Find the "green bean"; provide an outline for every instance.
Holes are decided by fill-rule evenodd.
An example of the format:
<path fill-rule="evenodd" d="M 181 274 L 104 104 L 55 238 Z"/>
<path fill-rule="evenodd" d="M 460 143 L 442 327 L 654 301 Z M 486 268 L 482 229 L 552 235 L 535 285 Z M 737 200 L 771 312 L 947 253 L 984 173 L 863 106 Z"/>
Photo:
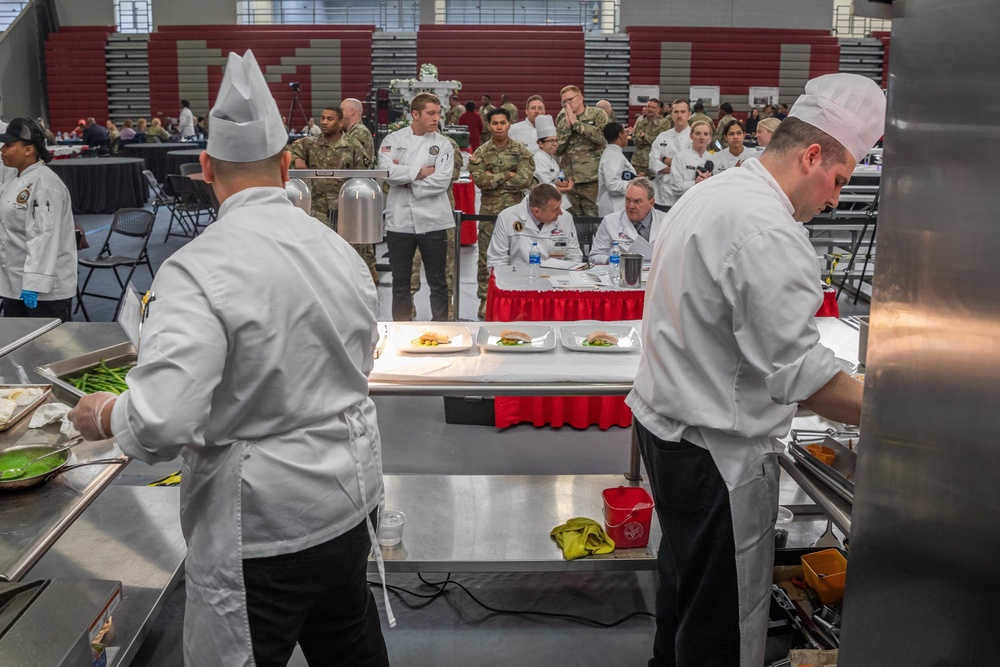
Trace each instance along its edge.
<path fill-rule="evenodd" d="M 77 378 L 68 378 L 75 388 L 85 393 L 93 393 L 99 391 L 107 391 L 119 395 L 128 389 L 125 377 L 132 366 L 109 367 L 104 359 L 98 365 Z"/>

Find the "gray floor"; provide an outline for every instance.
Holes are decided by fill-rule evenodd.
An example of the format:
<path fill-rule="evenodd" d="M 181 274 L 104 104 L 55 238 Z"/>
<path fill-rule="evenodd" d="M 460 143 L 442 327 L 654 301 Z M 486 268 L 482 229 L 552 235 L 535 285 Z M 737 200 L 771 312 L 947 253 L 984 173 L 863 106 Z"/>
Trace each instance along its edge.
<path fill-rule="evenodd" d="M 454 586 L 445 595 L 419 610 L 406 607 L 422 601 L 407 596 L 390 598 L 399 624 L 393 629 L 383 628 L 393 664 L 414 666 L 523 664 L 527 665 L 568 664 L 587 666 L 644 665 L 650 656 L 654 627 L 650 617 L 636 617 L 608 630 L 564 619 L 492 613 L 482 608 Z M 493 474 L 593 474 L 625 471 L 628 463 L 629 436 L 626 429 L 551 429 L 522 425 L 499 431 L 493 427 L 446 424 L 441 398 L 382 398 L 377 399 L 386 473 Z M 502 609 L 568 613 L 608 622 L 638 611 L 652 612 L 654 575 L 647 572 L 603 574 L 456 574 L 452 578 L 466 586 L 486 604 Z M 133 665 L 167 667 L 182 665 L 179 649 L 184 595 L 178 590 L 171 598 Z M 463 248 L 461 318 L 476 319 L 475 248 Z M 144 485 L 179 469 L 177 461 L 150 466 L 137 461 L 130 464 L 115 483 Z M 154 268 L 185 242 L 175 237 L 164 243 L 168 213 L 161 210 L 149 251 Z M 811 545 L 827 524 L 815 515 L 800 515 L 792 525 L 789 546 Z M 86 230 L 95 254 L 110 224 L 110 216 L 77 216 L 77 220 Z M 415 575 L 389 574 L 388 583 L 425 594 L 431 591 Z M 108 321 L 113 317 L 115 303 L 87 299 L 87 307 L 93 320 Z M 380 319 L 390 319 L 390 275 L 383 275 L 379 284 Z M 807 502 L 788 479 L 782 485 L 782 504 L 798 504 Z M 427 291 L 424 286 L 415 299 L 418 319 L 430 319 Z M 117 294 L 118 289 L 111 275 L 96 276 L 91 287 Z M 843 315 L 868 313 L 866 303 L 855 307 L 842 297 L 841 308 Z M 152 281 L 144 268 L 133 277 L 137 288 L 144 291 Z M 289 665 L 307 664 L 297 650 Z M 441 580 L 440 575 L 428 575 L 429 581 Z"/>

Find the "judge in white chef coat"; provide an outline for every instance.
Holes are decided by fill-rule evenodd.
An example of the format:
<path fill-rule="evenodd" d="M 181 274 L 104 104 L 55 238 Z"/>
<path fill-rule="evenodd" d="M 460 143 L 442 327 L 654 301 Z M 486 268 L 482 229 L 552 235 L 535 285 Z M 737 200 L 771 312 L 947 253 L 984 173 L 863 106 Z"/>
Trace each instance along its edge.
<path fill-rule="evenodd" d="M 609 122 L 603 129 L 607 144 L 599 162 L 598 175 L 598 192 L 597 203 L 599 215 L 606 216 L 624 207 L 625 194 L 630 182 L 637 176 L 629 160 L 623 154 L 623 147 L 627 145 L 628 138 L 623 126 L 616 122 Z"/>
<path fill-rule="evenodd" d="M 14 118 L 0 134 L 0 154 L 4 166 L 0 178 L 0 294 L 4 317 L 24 317 L 57 318 L 64 322 L 72 321 L 72 302 L 77 286 L 77 252 L 74 221 L 70 194 L 64 183 L 46 164 L 53 157 L 46 147 L 44 131 L 36 121 L 28 118 Z"/>
<path fill-rule="evenodd" d="M 820 343 L 814 316 L 823 299 L 813 249 L 797 225 L 837 202 L 841 187 L 849 181 L 854 167 L 883 133 L 885 98 L 878 85 L 861 75 L 831 74 L 810 81 L 761 158 L 708 179 L 692 188 L 671 211 L 657 239 L 648 283 L 642 329 L 643 351 L 634 387 L 626 402 L 633 409 L 641 452 L 653 492 L 663 536 L 658 553 L 657 630 L 650 665 L 707 665 L 753 667 L 763 665 L 773 559 L 773 528 L 777 511 L 779 467 L 770 439 L 787 435 L 798 402 L 825 417 L 843 423 L 860 424 L 862 385 L 838 368 L 833 352 Z"/>
<path fill-rule="evenodd" d="M 595 234 L 588 260 L 591 265 L 608 264 L 612 243 L 618 241 L 621 252 L 626 252 L 640 236 L 652 245 L 666 214 L 654 209 L 655 199 L 655 191 L 651 181 L 643 176 L 630 182 L 624 198 L 624 208 L 614 212 L 604 218 Z"/>
<path fill-rule="evenodd" d="M 374 598 L 366 585 L 367 560 L 375 540 L 374 523 L 383 494 L 379 432 L 367 382 L 377 338 L 375 288 L 363 259 L 337 234 L 289 202 L 284 191 L 291 155 L 284 150 L 287 136 L 276 105 L 251 51 L 241 57 L 231 53 L 211 118 L 212 131 L 201 164 L 221 203 L 218 221 L 164 262 L 154 281 L 136 367 L 127 375 L 128 390 L 118 398 L 106 393 L 84 396 L 69 417 L 88 440 L 114 436 L 125 454 L 150 462 L 182 456 L 181 525 L 187 544 L 184 649 L 185 665 L 285 666 L 297 641 L 311 665 L 329 664 L 332 655 L 344 664 L 388 665 Z"/>
<path fill-rule="evenodd" d="M 579 244 L 572 215 L 562 209 L 562 197 L 553 185 L 542 184 L 534 187 L 526 198 L 516 205 L 506 209 L 499 214 L 488 250 L 487 261 L 489 269 L 501 265 L 528 265 L 530 251 L 533 243 L 537 243 L 542 261 L 551 257 L 576 262 L 583 261 L 583 254 Z"/>

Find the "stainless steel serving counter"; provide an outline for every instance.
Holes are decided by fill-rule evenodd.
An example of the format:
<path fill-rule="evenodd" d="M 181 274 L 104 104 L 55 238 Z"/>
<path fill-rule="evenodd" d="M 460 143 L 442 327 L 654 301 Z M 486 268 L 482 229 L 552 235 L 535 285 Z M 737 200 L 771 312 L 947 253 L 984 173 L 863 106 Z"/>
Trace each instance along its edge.
<path fill-rule="evenodd" d="M 28 318 L 4 318 L 0 330 L 0 358 L 59 325 L 60 321 L 56 319 Z M 4 381 L 10 383 L 20 382 L 20 378 L 14 379 L 10 377 L 5 377 Z"/>

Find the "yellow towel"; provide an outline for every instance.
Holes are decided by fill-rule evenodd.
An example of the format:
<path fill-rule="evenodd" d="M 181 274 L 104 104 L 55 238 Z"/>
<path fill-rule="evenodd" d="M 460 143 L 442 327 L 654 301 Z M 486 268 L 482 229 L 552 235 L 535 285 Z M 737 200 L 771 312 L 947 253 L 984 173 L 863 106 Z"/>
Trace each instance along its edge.
<path fill-rule="evenodd" d="M 615 542 L 606 535 L 601 525 L 595 520 L 583 517 L 569 519 L 566 523 L 552 529 L 550 533 L 562 550 L 566 559 L 571 560 L 592 554 L 604 554 L 611 553 L 615 548 Z"/>

